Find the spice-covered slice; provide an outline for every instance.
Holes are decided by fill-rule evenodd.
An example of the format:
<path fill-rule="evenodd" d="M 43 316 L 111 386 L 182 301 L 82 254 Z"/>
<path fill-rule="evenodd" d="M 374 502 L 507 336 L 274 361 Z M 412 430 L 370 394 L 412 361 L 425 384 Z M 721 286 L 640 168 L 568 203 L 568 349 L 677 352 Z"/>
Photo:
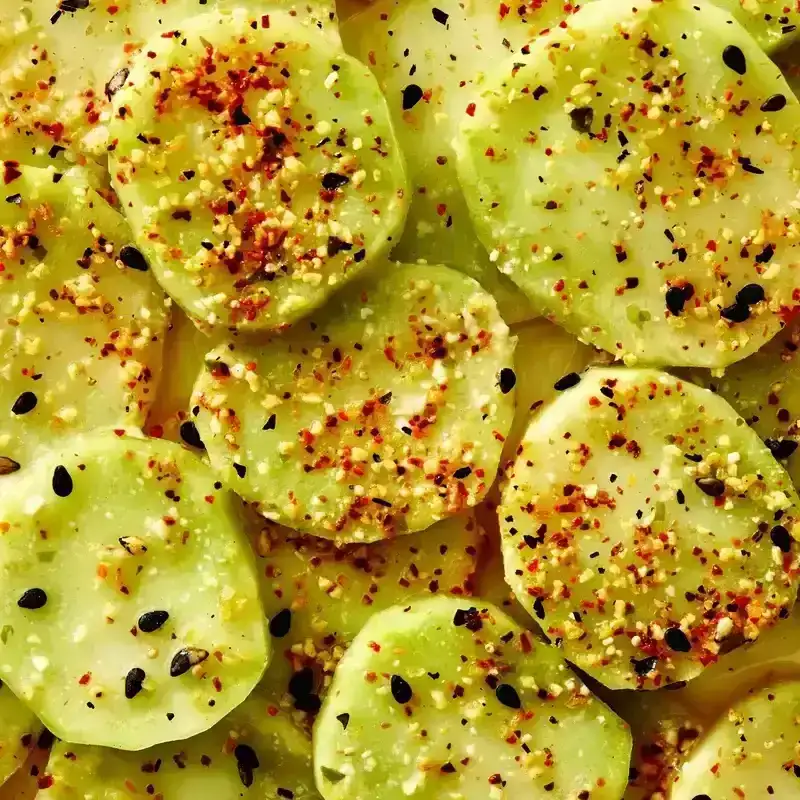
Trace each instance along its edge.
<path fill-rule="evenodd" d="M 280 337 L 256 347 L 232 343 L 209 354 L 193 393 L 192 414 L 213 465 L 239 494 L 253 502 L 264 516 L 294 529 L 340 541 L 369 541 L 425 529 L 433 523 L 477 504 L 492 484 L 513 413 L 513 343 L 491 297 L 471 279 L 445 267 L 385 266 L 380 281 L 360 282 L 327 307 Z"/>
<path fill-rule="evenodd" d="M 370 71 L 335 46 L 328 37 L 280 13 L 251 15 L 240 9 L 231 14 L 207 14 L 187 21 L 175 36 L 155 36 L 135 60 L 124 87 L 114 95 L 112 178 L 141 245 L 162 285 L 190 315 L 207 323 L 256 329 L 277 328 L 297 320 L 376 262 L 402 227 L 407 203 L 403 158 L 394 135 L 385 101 Z"/>
<path fill-rule="evenodd" d="M 755 351 L 779 331 L 798 282 L 795 210 L 800 162 L 795 142 L 800 125 L 800 105 L 771 61 L 728 13 L 703 3 L 612 0 L 612 4 L 590 2 L 561 29 L 531 43 L 529 56 L 512 56 L 496 69 L 474 112 L 462 125 L 457 144 L 459 173 L 478 231 L 496 264 L 557 322 L 583 339 L 627 361 L 677 365 L 723 366 Z"/>
<path fill-rule="evenodd" d="M 0 786 L 4 783 L 25 763 L 42 730 L 42 725 L 36 717 L 11 691 L 6 685 L 0 684 Z"/>
<path fill-rule="evenodd" d="M 794 602 L 800 565 L 795 542 L 796 496 L 788 476 L 758 437 L 723 399 L 690 383 L 654 370 L 594 369 L 559 382 L 564 393 L 531 422 L 508 478 L 499 510 L 507 581 L 549 638 L 560 641 L 568 659 L 611 688 L 654 688 L 691 678 L 722 655 L 787 616 Z"/>
<path fill-rule="evenodd" d="M 379 796 L 384 800 L 398 800 L 410 796 L 423 800 L 443 798 L 525 800 L 590 797 L 594 800 L 618 800 L 625 788 L 631 744 L 627 726 L 596 698 L 567 667 L 557 649 L 542 643 L 497 609 L 479 602 L 440 597 L 392 608 L 374 616 L 361 631 L 339 665 L 314 731 L 314 764 L 317 786 L 326 800 L 367 800 Z"/>
<path fill-rule="evenodd" d="M 7 161 L 3 163 L 5 202 L 0 200 L 0 462 L 0 479 L 30 465 L 32 455 L 42 446 L 52 446 L 56 437 L 89 427 L 125 428 L 141 426 L 154 396 L 161 364 L 163 337 L 167 317 L 162 294 L 122 217 L 81 180 Z"/>
<path fill-rule="evenodd" d="M 715 5 L 725 9 L 737 19 L 767 53 L 771 53 L 782 49 L 798 39 L 798 25 L 800 21 L 800 8 L 783 0 L 758 0 L 754 3 L 747 0 L 714 0 Z"/>
<path fill-rule="evenodd" d="M 269 651 L 253 560 L 228 493 L 194 454 L 172 443 L 120 437 L 110 433 L 75 440 L 60 451 L 38 459 L 14 489 L 0 498 L 0 613 L 0 676 L 55 734 L 67 741 L 134 750 L 203 732 L 244 700 L 262 675 Z"/>
<path fill-rule="evenodd" d="M 800 773 L 800 755 L 797 750 L 800 739 L 800 682 L 795 681 L 749 688 L 705 735 L 678 773 L 670 795 L 673 800 L 727 800 L 785 798 L 796 796 Z"/>
<path fill-rule="evenodd" d="M 511 280 L 497 271 L 477 238 L 457 178 L 451 141 L 463 117 L 473 112 L 486 68 L 523 47 L 530 39 L 566 14 L 563 3 L 551 0 L 506 5 L 492 0 L 481 0 L 467 4 L 453 0 L 431 3 L 426 0 L 378 0 L 365 6 L 341 26 L 346 50 L 371 67 L 384 93 L 407 160 L 413 193 L 406 228 L 393 253 L 399 260 L 444 263 L 470 274 L 495 296 L 504 319 L 510 324 L 535 316 L 530 302 Z"/>
<path fill-rule="evenodd" d="M 320 696 L 328 689 L 335 667 L 348 645 L 372 615 L 395 604 L 402 605 L 426 595 L 451 594 L 457 596 L 470 596 L 483 537 L 474 515 L 470 513 L 444 520 L 421 532 L 380 542 L 339 546 L 328 540 L 302 534 L 267 523 L 253 538 L 261 580 L 262 598 L 276 652 L 263 683 L 291 707 L 312 717 L 319 710 Z"/>
<path fill-rule="evenodd" d="M 257 691 L 239 707 L 210 730 L 186 740 L 161 744 L 140 752 L 128 752 L 64 742 L 56 743 L 47 770 L 49 788 L 39 794 L 40 800 L 80 800 L 88 796 L 95 800 L 123 800 L 153 796 L 169 800 L 239 800 L 245 798 L 296 800 L 318 800 L 319 796 L 314 788 L 311 764 L 311 746 L 306 736 L 294 726 L 287 714 L 281 712 Z"/>

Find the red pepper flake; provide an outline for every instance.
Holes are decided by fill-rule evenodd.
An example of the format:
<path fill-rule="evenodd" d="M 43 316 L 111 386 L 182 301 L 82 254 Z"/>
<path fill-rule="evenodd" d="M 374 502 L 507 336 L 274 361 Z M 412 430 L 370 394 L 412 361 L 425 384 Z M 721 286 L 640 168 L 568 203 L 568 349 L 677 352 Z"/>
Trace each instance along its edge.
<path fill-rule="evenodd" d="M 716 252 L 717 248 L 717 242 L 714 240 L 709 240 L 706 244 L 706 249 L 712 252 Z"/>
<path fill-rule="evenodd" d="M 3 161 L 4 171 L 3 178 L 6 185 L 21 177 L 22 173 L 19 169 L 19 162 L 15 161 Z"/>
<path fill-rule="evenodd" d="M 52 776 L 47 774 L 38 778 L 37 785 L 40 790 L 44 790 L 49 788 L 53 786 L 54 780 Z"/>
<path fill-rule="evenodd" d="M 78 682 L 80 685 L 84 686 L 89 684 L 92 676 L 91 672 L 88 672 L 81 676 Z"/>
<path fill-rule="evenodd" d="M 265 29 L 271 28 L 270 27 L 270 16 L 268 15 L 262 15 L 261 20 L 261 27 Z"/>
<path fill-rule="evenodd" d="M 510 7 L 504 3 L 500 3 L 499 8 L 499 15 L 500 19 L 504 19 L 510 12 Z"/>
<path fill-rule="evenodd" d="M 476 108 L 476 104 L 474 103 L 469 103 L 466 109 L 466 114 L 471 117 L 474 117 L 475 112 Z"/>
<path fill-rule="evenodd" d="M 373 651 L 377 653 L 381 652 L 381 647 L 378 643 L 374 641 L 369 641 L 368 645 Z"/>

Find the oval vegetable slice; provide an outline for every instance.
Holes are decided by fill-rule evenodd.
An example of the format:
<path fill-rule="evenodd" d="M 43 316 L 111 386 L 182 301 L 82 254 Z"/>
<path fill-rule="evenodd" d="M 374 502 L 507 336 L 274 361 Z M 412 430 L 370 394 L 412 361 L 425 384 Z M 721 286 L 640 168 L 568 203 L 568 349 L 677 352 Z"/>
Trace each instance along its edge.
<path fill-rule="evenodd" d="M 561 379 L 562 395 L 531 422 L 509 476 L 499 511 L 507 581 L 550 639 L 561 639 L 566 657 L 609 688 L 653 688 L 694 677 L 723 653 L 786 617 L 794 603 L 799 565 L 795 541 L 797 502 L 789 477 L 754 433 L 723 399 L 687 382 L 653 370 L 593 369 Z"/>
<path fill-rule="evenodd" d="M 676 800 L 695 800 L 708 797 L 718 800 L 737 800 L 747 798 L 791 797 L 796 794 L 800 773 L 800 757 L 797 749 L 800 738 L 800 683 L 796 680 L 749 689 L 744 698 L 739 699 L 706 735 L 678 774 L 670 796 Z"/>
<path fill-rule="evenodd" d="M 26 761 L 36 741 L 37 735 L 41 732 L 42 726 L 33 712 L 28 709 L 11 691 L 6 685 L 0 685 L 0 785 L 6 782 Z"/>
<path fill-rule="evenodd" d="M 283 336 L 256 347 L 230 343 L 210 354 L 193 392 L 192 410 L 212 465 L 266 517 L 297 530 L 342 541 L 370 541 L 424 529 L 439 520 L 477 504 L 492 483 L 513 412 L 513 343 L 491 297 L 474 281 L 448 268 L 387 265 L 381 281 L 359 283 L 333 303 Z"/>
<path fill-rule="evenodd" d="M 185 21 L 179 36 L 153 38 L 133 64 L 124 87 L 114 97 L 112 176 L 129 219 L 163 286 L 190 315 L 207 323 L 258 329 L 279 328 L 311 312 L 333 292 L 373 265 L 402 227 L 407 203 L 404 164 L 381 93 L 368 69 L 339 50 L 328 38 L 279 13 L 249 15 L 241 8 L 232 14 L 208 14 Z"/>
<path fill-rule="evenodd" d="M 264 678 L 264 687 L 278 693 L 291 708 L 312 716 L 319 709 L 319 698 L 326 692 L 338 660 L 363 626 L 375 613 L 396 604 L 403 605 L 428 595 L 470 596 L 484 536 L 473 514 L 467 513 L 439 522 L 422 532 L 371 544 L 354 544 L 337 547 L 332 541 L 298 533 L 267 522 L 253 539 L 261 581 L 263 603 L 277 652 Z"/>
<path fill-rule="evenodd" d="M 276 708 L 256 692 L 211 730 L 186 740 L 161 744 L 136 753 L 61 742 L 56 742 L 48 768 L 51 785 L 38 796 L 43 800 L 77 800 L 90 797 L 94 800 L 125 800 L 153 795 L 166 800 L 178 800 L 189 797 L 199 800 L 238 800 L 242 798 L 313 800 L 320 798 L 313 786 L 310 741 Z"/>
<path fill-rule="evenodd" d="M 341 25 L 345 49 L 371 68 L 382 88 L 401 144 L 408 160 L 409 176 L 414 190 L 405 230 L 392 254 L 399 260 L 412 262 L 422 259 L 430 263 L 444 263 L 475 277 L 496 299 L 503 318 L 510 324 L 536 315 L 525 295 L 505 276 L 497 272 L 475 234 L 457 177 L 451 141 L 460 123 L 477 99 L 486 66 L 523 47 L 529 39 L 564 15 L 564 4 L 550 0 L 504 8 L 500 3 L 487 0 L 466 4 L 451 0 L 431 4 L 422 0 L 380 0 L 369 4 Z"/>
<path fill-rule="evenodd" d="M 269 652 L 253 561 L 228 494 L 193 454 L 171 443 L 104 434 L 74 441 L 60 452 L 38 459 L 11 493 L 0 498 L 0 560 L 2 628 L 0 632 L 0 675 L 57 736 L 73 743 L 88 743 L 133 750 L 202 732 L 243 701 L 261 677 Z"/>
<path fill-rule="evenodd" d="M 588 691 L 562 660 L 557 650 L 539 642 L 496 608 L 442 597 L 391 608 L 370 619 L 340 663 L 314 731 L 314 765 L 318 789 L 326 799 L 365 800 L 379 795 L 384 800 L 414 796 L 422 799 L 458 796 L 468 800 L 501 797 L 511 800 L 578 797 L 582 791 L 599 800 L 620 798 L 626 782 L 631 744 L 627 726 Z"/>
<path fill-rule="evenodd" d="M 130 230 L 121 216 L 80 179 L 63 178 L 56 172 L 15 165 L 7 161 L 4 166 L 6 202 L 0 202 L 0 310 L 3 322 L 0 334 L 0 477 L 25 468 L 40 447 L 51 447 L 58 437 L 86 428 L 124 428 L 142 425 L 157 387 L 167 315 L 161 292 L 140 252 L 133 245 Z"/>
<path fill-rule="evenodd" d="M 722 10 L 682 0 L 631 5 L 627 0 L 614 0 L 613 5 L 589 3 L 570 19 L 566 28 L 531 43 L 529 57 L 511 57 L 495 70 L 473 115 L 463 122 L 457 144 L 459 174 L 480 236 L 502 272 L 509 275 L 540 309 L 577 336 L 627 361 L 674 365 L 723 366 L 754 352 L 779 330 L 797 282 L 794 206 L 798 189 L 796 133 L 800 126 L 800 105 L 777 70 L 746 32 Z"/>

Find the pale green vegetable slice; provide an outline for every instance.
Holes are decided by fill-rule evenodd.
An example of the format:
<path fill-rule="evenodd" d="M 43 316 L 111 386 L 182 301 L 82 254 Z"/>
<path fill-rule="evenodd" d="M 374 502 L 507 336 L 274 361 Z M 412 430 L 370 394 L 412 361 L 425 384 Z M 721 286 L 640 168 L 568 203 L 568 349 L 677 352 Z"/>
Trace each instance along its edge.
<path fill-rule="evenodd" d="M 460 123 L 479 96 L 486 68 L 523 47 L 531 38 L 566 15 L 564 4 L 554 0 L 506 6 L 493 0 L 479 0 L 467 4 L 449 0 L 432 4 L 419 0 L 377 0 L 350 17 L 342 24 L 342 37 L 348 51 L 370 66 L 383 90 L 408 163 L 413 195 L 405 231 L 392 255 L 400 260 L 447 264 L 476 278 L 497 300 L 502 316 L 510 324 L 536 315 L 525 295 L 491 263 L 475 234 L 457 178 L 451 141 Z"/>
<path fill-rule="evenodd" d="M 122 437 L 110 433 L 77 439 L 39 460 L 0 501 L 0 560 L 2 628 L 0 632 L 0 676 L 57 736 L 68 741 L 136 750 L 164 741 L 185 738 L 207 729 L 244 700 L 263 674 L 269 651 L 254 565 L 230 495 L 194 454 L 172 443 Z"/>
<path fill-rule="evenodd" d="M 396 604 L 404 605 L 427 595 L 448 594 L 465 598 L 473 592 L 474 574 L 484 545 L 482 531 L 473 514 L 467 513 L 442 521 L 421 532 L 381 542 L 336 546 L 333 542 L 266 523 L 254 537 L 264 605 L 277 653 L 264 678 L 264 686 L 281 697 L 284 704 L 313 717 L 319 707 L 319 698 L 326 692 L 339 659 L 366 622 L 377 612 Z"/>
<path fill-rule="evenodd" d="M 716 800 L 767 800 L 772 797 L 787 798 L 795 796 L 800 780 L 800 755 L 797 750 L 800 739 L 800 681 L 794 681 L 751 687 L 731 705 L 730 709 L 705 736 L 678 774 L 670 795 L 673 800 L 695 800 L 709 798 Z"/>
<path fill-rule="evenodd" d="M 797 281 L 795 205 L 798 188 L 797 132 L 800 128 L 800 105 L 775 66 L 736 21 L 714 6 L 682 0 L 633 4 L 627 0 L 587 4 L 561 29 L 531 43 L 529 56 L 512 56 L 494 69 L 472 116 L 463 121 L 457 143 L 459 175 L 480 235 L 494 262 L 551 318 L 581 338 L 633 363 L 721 367 L 754 352 L 779 331 Z"/>
<path fill-rule="evenodd" d="M 57 172 L 4 163 L 6 202 L 0 202 L 0 316 L 0 476 L 8 475 L 28 465 L 39 449 L 52 447 L 62 435 L 88 428 L 124 428 L 141 426 L 154 396 L 161 367 L 163 340 L 168 315 L 161 292 L 140 252 L 133 247 L 131 232 L 123 218 L 81 179 L 63 178 Z"/>
<path fill-rule="evenodd" d="M 347 55 L 323 33 L 307 28 L 283 12 L 264 14 L 237 9 L 231 14 L 212 13 L 186 20 L 178 37 L 155 36 L 135 60 L 124 87 L 115 94 L 110 170 L 125 211 L 163 286 L 188 314 L 211 325 L 261 329 L 280 328 L 315 310 L 334 292 L 376 263 L 402 228 L 407 206 L 405 167 L 382 94 L 368 68 Z"/>
<path fill-rule="evenodd" d="M 36 741 L 37 735 L 42 731 L 42 726 L 33 712 L 26 707 L 11 691 L 7 686 L 0 684 L 0 785 L 6 782 L 26 761 Z"/>
<path fill-rule="evenodd" d="M 582 375 L 565 376 L 558 384 L 564 393 L 531 422 L 505 486 L 500 514 L 507 581 L 549 638 L 562 640 L 565 657 L 610 688 L 654 688 L 692 678 L 725 652 L 789 615 L 797 589 L 796 496 L 787 474 L 752 430 L 723 399 L 692 384 L 654 370 L 591 369 Z"/>
<path fill-rule="evenodd" d="M 285 335 L 257 346 L 232 343 L 211 353 L 193 391 L 192 413 L 213 467 L 266 517 L 295 529 L 340 541 L 370 541 L 425 529 L 433 523 L 477 504 L 492 484 L 513 413 L 513 343 L 492 299 L 473 280 L 445 267 L 415 267 L 386 264 L 380 281 L 362 282 Z"/>
<path fill-rule="evenodd" d="M 796 320 L 790 320 L 786 327 L 758 352 L 743 361 L 731 366 L 720 376 L 701 370 L 687 371 L 687 377 L 719 394 L 728 401 L 765 442 L 772 453 L 786 468 L 796 485 L 800 477 L 800 454 L 795 455 L 800 437 L 800 374 L 796 366 L 800 344 L 800 326 Z"/>
<path fill-rule="evenodd" d="M 261 800 L 314 800 L 319 798 L 313 784 L 310 743 L 305 735 L 294 727 L 289 719 L 257 691 L 240 706 L 210 730 L 186 740 L 162 744 L 136 753 L 62 742 L 55 743 L 48 770 L 53 785 L 38 796 L 43 800 L 120 800 L 156 796 L 165 800 L 238 800 L 243 797 Z"/>
<path fill-rule="evenodd" d="M 593 799 L 619 800 L 626 782 L 631 744 L 627 726 L 596 698 L 566 666 L 558 650 L 540 642 L 497 609 L 480 602 L 441 597 L 395 607 L 374 616 L 361 631 L 339 665 L 314 731 L 314 765 L 318 789 L 327 800 L 366 800 L 377 796 L 389 800 L 413 796 L 425 800 L 454 796 L 465 800 L 573 798 L 584 792 Z"/>
<path fill-rule="evenodd" d="M 800 23 L 800 9 L 784 0 L 714 0 L 715 5 L 727 10 L 748 32 L 767 53 L 778 51 L 796 41 L 798 37 L 798 23 Z"/>
<path fill-rule="evenodd" d="M 46 772 L 46 766 L 48 761 L 53 740 L 52 734 L 45 730 L 40 733 L 38 738 L 30 740 L 28 757 L 0 787 L 0 800 L 33 800 L 39 789 L 44 788 L 49 782 L 49 777 Z"/>
<path fill-rule="evenodd" d="M 111 115 L 111 97 L 125 80 L 132 58 L 151 37 L 181 29 L 184 21 L 212 8 L 224 10 L 242 6 L 260 14 L 280 9 L 310 29 L 321 27 L 334 43 L 339 40 L 332 4 L 324 0 L 275 0 L 266 4 L 253 0 L 100 0 L 76 0 L 67 3 L 56 0 L 7 0 L 0 9 L 0 152 L 5 160 L 12 158 L 38 166 L 84 162 L 86 154 L 105 163 L 109 143 L 108 125 Z"/>

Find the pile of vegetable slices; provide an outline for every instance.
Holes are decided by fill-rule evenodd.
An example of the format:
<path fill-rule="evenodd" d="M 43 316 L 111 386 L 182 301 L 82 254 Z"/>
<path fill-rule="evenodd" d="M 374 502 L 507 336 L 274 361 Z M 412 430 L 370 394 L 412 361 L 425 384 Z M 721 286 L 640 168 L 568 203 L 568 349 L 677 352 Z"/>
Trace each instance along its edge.
<path fill-rule="evenodd" d="M 7 0 L 0 9 L 0 552 L 0 800 L 235 800 L 749 800 L 800 796 L 800 661 L 794 605 L 800 583 L 800 388 L 794 363 L 800 344 L 800 71 L 799 10 L 773 0 L 592 0 L 588 3 L 386 0 Z"/>

